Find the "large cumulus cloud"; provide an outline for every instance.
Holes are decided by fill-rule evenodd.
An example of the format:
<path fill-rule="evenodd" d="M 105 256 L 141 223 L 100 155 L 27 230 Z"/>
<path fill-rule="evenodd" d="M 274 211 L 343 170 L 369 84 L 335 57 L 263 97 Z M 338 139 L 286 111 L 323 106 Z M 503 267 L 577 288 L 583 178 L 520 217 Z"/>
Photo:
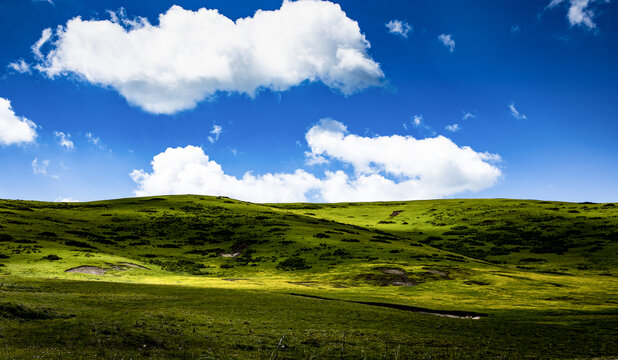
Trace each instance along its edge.
<path fill-rule="evenodd" d="M 12 108 L 10 100 L 0 97 L 0 145 L 8 145 L 32 143 L 35 141 L 37 135 L 36 131 L 37 125 L 27 118 L 16 115 Z"/>
<path fill-rule="evenodd" d="M 240 178 L 225 174 L 221 166 L 206 155 L 202 148 L 193 146 L 169 148 L 152 159 L 152 171 L 134 170 L 131 175 L 139 188 L 134 192 L 139 196 L 162 194 L 194 194 L 223 195 L 254 202 L 277 202 L 322 201 L 329 202 L 393 200 L 438 198 L 466 191 L 477 191 L 493 186 L 502 174 L 496 164 L 500 159 L 499 155 L 474 151 L 471 147 L 459 146 L 444 136 L 422 139 L 399 135 L 368 137 L 349 134 L 344 123 L 326 118 L 311 128 L 306 135 L 308 146 L 307 159 L 309 164 L 329 164 L 340 169 L 325 171 L 322 177 L 318 177 L 301 168 L 291 173 L 254 175 L 249 172 Z M 353 170 L 345 172 L 346 165 Z"/>
<path fill-rule="evenodd" d="M 272 11 L 258 11 L 252 16 L 233 21 L 217 11 L 202 8 L 194 12 L 175 5 L 159 16 L 159 23 L 154 25 L 144 18 L 130 20 L 122 13 L 112 13 L 111 20 L 85 20 L 77 16 L 53 31 L 45 29 L 40 40 L 32 47 L 39 62 L 36 68 L 51 78 L 73 74 L 90 83 L 115 89 L 130 103 L 152 113 L 170 114 L 191 108 L 204 99 L 211 98 L 218 92 L 246 94 L 253 97 L 261 88 L 280 92 L 306 82 L 320 82 L 347 95 L 371 86 L 379 86 L 384 76 L 379 64 L 368 55 L 369 44 L 356 21 L 349 18 L 338 4 L 319 0 L 284 1 L 280 9 Z"/>

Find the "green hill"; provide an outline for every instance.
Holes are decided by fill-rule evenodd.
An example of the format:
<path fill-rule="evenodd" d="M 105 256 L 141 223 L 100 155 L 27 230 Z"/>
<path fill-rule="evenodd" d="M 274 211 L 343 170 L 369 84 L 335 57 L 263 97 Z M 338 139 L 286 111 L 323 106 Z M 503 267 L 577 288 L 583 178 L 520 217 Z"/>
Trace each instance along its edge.
<path fill-rule="evenodd" d="M 128 357 L 183 358 L 513 358 L 586 358 L 618 356 L 618 206 L 614 204 L 571 203 L 517 200 L 447 200 L 371 203 L 311 204 L 253 204 L 225 198 L 198 196 L 168 196 L 79 203 L 54 203 L 0 200 L 0 352 L 8 358 Z"/>

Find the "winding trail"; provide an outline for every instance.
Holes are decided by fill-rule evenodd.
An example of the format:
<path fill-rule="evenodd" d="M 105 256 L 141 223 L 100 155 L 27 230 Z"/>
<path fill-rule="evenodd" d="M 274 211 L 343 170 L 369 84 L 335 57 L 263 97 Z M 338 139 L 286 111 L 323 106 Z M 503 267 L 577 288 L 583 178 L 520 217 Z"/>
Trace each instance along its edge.
<path fill-rule="evenodd" d="M 454 310 L 436 310 L 424 308 L 405 305 L 388 303 L 359 301 L 343 300 L 328 298 L 312 295 L 293 293 L 288 293 L 288 295 L 303 297 L 328 301 L 338 301 L 350 303 L 355 303 L 365 305 L 382 307 L 418 313 L 452 318 L 465 319 L 478 320 L 483 317 L 487 317 L 489 314 Z"/>

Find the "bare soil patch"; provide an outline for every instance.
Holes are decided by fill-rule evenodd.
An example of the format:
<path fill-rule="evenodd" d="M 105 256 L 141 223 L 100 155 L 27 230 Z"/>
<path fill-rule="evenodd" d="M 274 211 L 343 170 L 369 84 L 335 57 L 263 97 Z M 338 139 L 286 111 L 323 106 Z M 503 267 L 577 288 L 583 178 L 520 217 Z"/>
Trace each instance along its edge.
<path fill-rule="evenodd" d="M 391 215 L 389 216 L 392 218 L 402 213 L 405 210 L 396 210 L 398 211 L 393 211 Z"/>
<path fill-rule="evenodd" d="M 236 252 L 234 253 L 220 253 L 219 255 L 220 257 L 229 258 L 234 258 L 239 256 L 243 253 L 241 252 Z"/>
<path fill-rule="evenodd" d="M 445 272 L 433 269 L 427 268 L 422 268 L 425 270 L 429 273 L 433 275 L 437 275 L 439 276 L 446 277 L 447 275 Z"/>
<path fill-rule="evenodd" d="M 356 277 L 356 279 L 366 281 L 381 286 L 413 286 L 417 285 L 417 283 L 408 278 L 408 274 L 405 270 L 396 268 L 379 267 L 373 269 L 380 273 L 374 273 L 362 274 Z"/>
<path fill-rule="evenodd" d="M 72 273 L 79 273 L 95 275 L 102 275 L 106 273 L 107 269 L 102 268 L 95 266 L 79 266 L 77 267 L 65 270 L 65 272 Z"/>
<path fill-rule="evenodd" d="M 150 270 L 149 268 L 144 266 L 132 263 L 124 262 L 120 262 L 122 263 L 118 263 L 121 265 L 133 268 L 137 268 L 141 269 Z"/>

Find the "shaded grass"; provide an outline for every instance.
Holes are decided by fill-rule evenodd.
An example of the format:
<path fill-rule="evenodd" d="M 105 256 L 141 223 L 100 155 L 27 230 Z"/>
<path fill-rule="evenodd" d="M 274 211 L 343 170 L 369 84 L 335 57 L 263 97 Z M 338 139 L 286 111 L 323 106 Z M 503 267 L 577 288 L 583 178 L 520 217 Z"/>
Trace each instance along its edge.
<path fill-rule="evenodd" d="M 618 286 L 618 208 L 609 204 L 582 204 L 513 200 L 454 200 L 372 203 L 259 205 L 223 198 L 191 196 L 168 196 L 71 204 L 0 200 L 0 303 L 6 316 L 0 316 L 0 358 L 94 358 L 271 358 L 276 348 L 278 358 L 414 359 L 419 358 L 584 358 L 617 356 Z M 489 314 L 480 320 L 451 319 L 399 310 L 413 307 Z M 79 266 L 95 266 L 106 270 L 104 275 L 75 274 L 64 271 Z M 336 301 L 294 297 L 288 293 L 342 300 Z M 367 303 L 391 304 L 393 309 L 372 306 Z M 35 318 L 42 313 L 52 314 L 50 318 Z M 285 333 L 281 349 L 276 346 Z"/>
<path fill-rule="evenodd" d="M 346 341 L 343 357 L 349 359 L 394 357 L 397 352 L 400 359 L 424 358 L 494 358 L 581 357 L 611 355 L 617 350 L 615 331 L 617 324 L 616 311 L 604 312 L 498 311 L 478 321 L 445 318 L 371 306 L 296 297 L 278 292 L 231 289 L 109 283 L 56 280 L 46 282 L 17 280 L 9 282 L 13 290 L 1 293 L 7 300 L 24 302 L 32 306 L 47 306 L 71 312 L 73 318 L 31 321 L 0 321 L 4 331 L 0 342 L 9 356 L 21 357 L 43 355 L 49 358 L 76 357 L 128 357 L 183 358 L 202 357 L 252 359 L 269 358 L 283 334 L 287 333 L 283 348 L 279 349 L 279 358 L 294 359 L 313 358 L 340 358 L 343 333 Z"/>

